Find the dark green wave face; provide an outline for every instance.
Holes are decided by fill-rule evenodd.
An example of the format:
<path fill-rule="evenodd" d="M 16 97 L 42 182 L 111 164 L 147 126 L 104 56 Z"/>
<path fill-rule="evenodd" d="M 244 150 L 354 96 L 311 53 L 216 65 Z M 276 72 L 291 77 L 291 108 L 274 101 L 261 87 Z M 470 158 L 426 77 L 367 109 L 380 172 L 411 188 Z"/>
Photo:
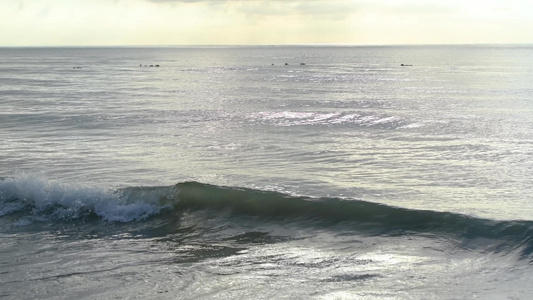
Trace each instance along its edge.
<path fill-rule="evenodd" d="M 0 206 L 3 222 L 14 228 L 41 228 L 84 224 L 91 233 L 109 235 L 117 234 L 116 230 L 135 232 L 140 236 L 147 237 L 174 235 L 178 233 L 199 234 L 196 230 L 182 224 L 183 219 L 202 216 L 208 219 L 215 219 L 221 224 L 232 222 L 236 224 L 250 222 L 254 228 L 268 227 L 273 225 L 294 226 L 301 228 L 315 228 L 334 231 L 342 230 L 365 236 L 401 236 L 418 235 L 455 240 L 466 248 L 480 246 L 487 251 L 510 252 L 520 248 L 523 256 L 530 256 L 533 250 L 533 221 L 499 221 L 476 218 L 459 214 L 426 210 L 413 210 L 353 199 L 300 197 L 276 192 L 234 187 L 227 187 L 191 182 L 179 183 L 173 186 L 155 187 L 133 187 L 110 191 L 62 186 L 42 186 L 31 193 L 17 189 L 15 181 L 6 179 L 0 183 Z M 228 238 L 243 242 L 259 243 L 292 237 L 275 237 L 261 231 L 252 231 Z M 200 219 L 194 228 L 202 228 L 202 233 L 216 231 L 218 225 Z"/>
<path fill-rule="evenodd" d="M 314 226 L 334 227 L 339 224 L 343 227 L 348 227 L 361 234 L 384 236 L 407 235 L 422 235 L 426 234 L 464 240 L 468 243 L 476 240 L 483 239 L 493 240 L 492 248 L 498 251 L 523 248 L 524 255 L 530 255 L 533 249 L 533 221 L 497 221 L 475 218 L 469 216 L 458 214 L 425 210 L 413 210 L 357 200 L 326 198 L 313 199 L 305 197 L 295 197 L 279 193 L 246 189 L 220 187 L 191 182 L 177 184 L 177 203 L 173 208 L 180 210 L 200 209 L 219 210 L 228 210 L 235 214 L 241 215 L 254 216 L 271 221 L 281 220 L 297 222 Z"/>

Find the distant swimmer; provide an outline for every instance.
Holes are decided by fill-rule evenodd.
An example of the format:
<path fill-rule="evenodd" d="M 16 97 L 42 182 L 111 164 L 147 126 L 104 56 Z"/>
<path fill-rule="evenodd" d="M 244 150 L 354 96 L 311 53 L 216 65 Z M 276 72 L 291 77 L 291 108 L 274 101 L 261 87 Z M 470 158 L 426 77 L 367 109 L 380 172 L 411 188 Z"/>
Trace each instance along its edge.
<path fill-rule="evenodd" d="M 304 63 L 300 63 L 300 65 L 307 65 Z"/>
<path fill-rule="evenodd" d="M 412 66 L 414 65 L 408 64 L 401 64 L 401 66 Z"/>

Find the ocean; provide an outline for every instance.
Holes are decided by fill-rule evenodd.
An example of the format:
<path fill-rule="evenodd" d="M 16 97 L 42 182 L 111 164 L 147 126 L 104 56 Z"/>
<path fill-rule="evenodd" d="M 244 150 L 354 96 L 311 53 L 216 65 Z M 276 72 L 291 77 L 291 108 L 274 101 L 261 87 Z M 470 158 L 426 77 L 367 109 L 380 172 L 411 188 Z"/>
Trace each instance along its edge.
<path fill-rule="evenodd" d="M 533 286 L 533 45 L 333 46 L 304 46 L 92 47 L 0 48 L 0 299 L 530 299 Z"/>

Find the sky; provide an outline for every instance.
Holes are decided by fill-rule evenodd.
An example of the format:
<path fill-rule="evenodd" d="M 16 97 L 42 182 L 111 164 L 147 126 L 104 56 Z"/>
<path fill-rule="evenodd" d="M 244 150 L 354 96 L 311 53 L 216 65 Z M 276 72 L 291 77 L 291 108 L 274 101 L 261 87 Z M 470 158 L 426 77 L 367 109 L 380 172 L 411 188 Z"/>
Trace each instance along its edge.
<path fill-rule="evenodd" d="M 365 44 L 377 45 L 404 44 L 422 44 L 533 43 L 533 1 L 529 0 L 204 0 L 0 0 L 0 46 L 49 46 L 148 45 L 269 45 L 292 44 Z"/>

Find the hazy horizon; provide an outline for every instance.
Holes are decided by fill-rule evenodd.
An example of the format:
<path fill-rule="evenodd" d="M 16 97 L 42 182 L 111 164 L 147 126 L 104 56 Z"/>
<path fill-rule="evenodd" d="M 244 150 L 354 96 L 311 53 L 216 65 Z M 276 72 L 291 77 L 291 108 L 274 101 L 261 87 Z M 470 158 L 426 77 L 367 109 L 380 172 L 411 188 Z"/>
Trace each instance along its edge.
<path fill-rule="evenodd" d="M 465 43 L 431 44 L 343 44 L 339 43 L 321 44 L 307 44 L 304 43 L 300 44 L 199 44 L 151 45 L 126 45 L 128 44 L 120 45 L 38 45 L 0 45 L 0 48 L 234 48 L 273 47 L 434 47 L 457 46 L 488 46 L 486 47 L 495 46 L 509 47 L 524 46 L 533 46 L 533 43 L 473 43 L 469 44 Z"/>

